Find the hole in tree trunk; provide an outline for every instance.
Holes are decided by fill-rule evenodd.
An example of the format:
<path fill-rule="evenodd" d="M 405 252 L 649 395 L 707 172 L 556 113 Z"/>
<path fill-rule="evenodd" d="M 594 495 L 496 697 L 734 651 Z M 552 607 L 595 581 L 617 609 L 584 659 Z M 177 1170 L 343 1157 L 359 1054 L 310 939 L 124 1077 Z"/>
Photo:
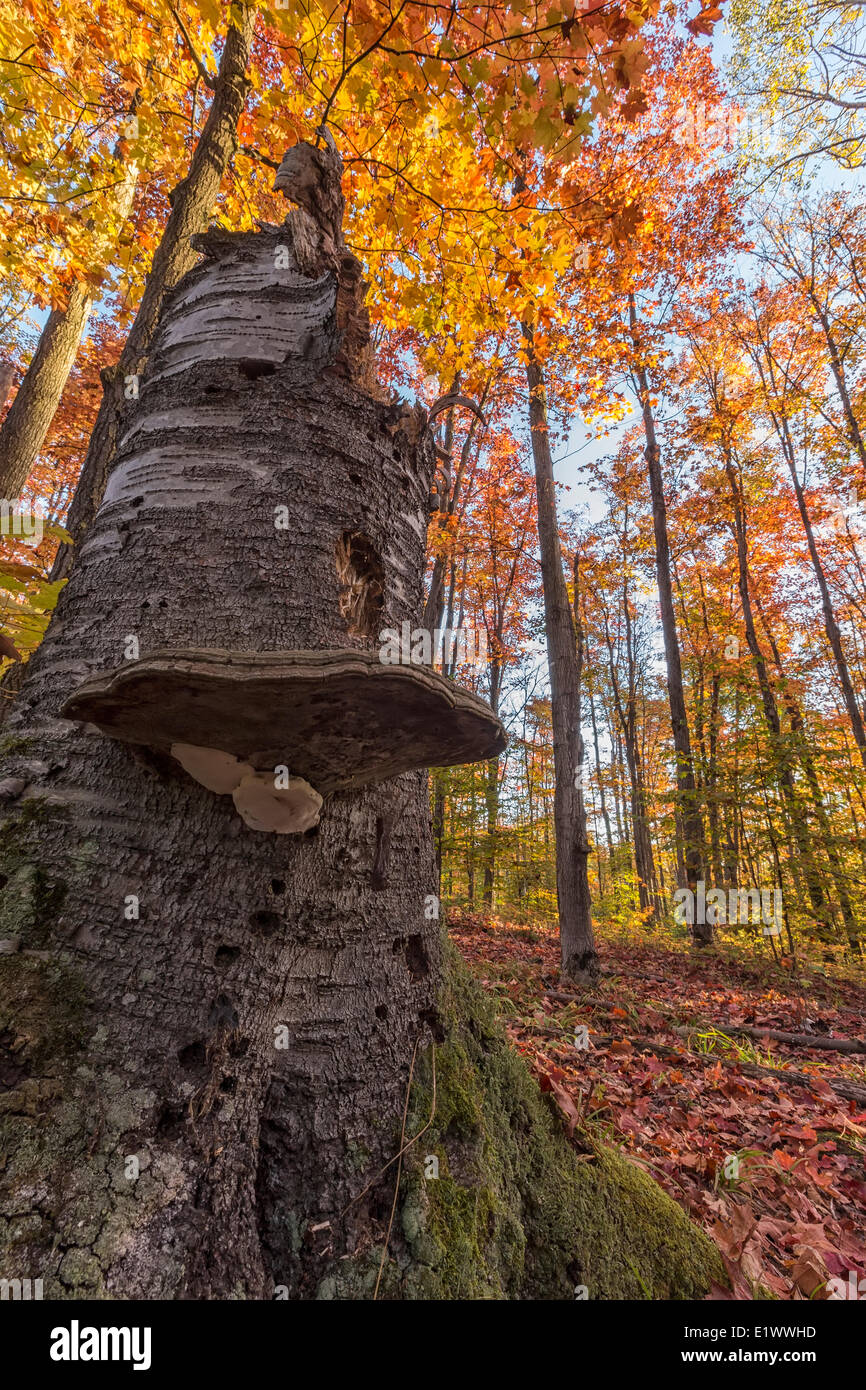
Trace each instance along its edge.
<path fill-rule="evenodd" d="M 417 981 L 425 977 L 429 971 L 429 962 L 422 938 L 419 934 L 414 934 L 408 937 L 404 950 L 407 967 L 413 981 Z"/>
<path fill-rule="evenodd" d="M 14 1089 L 27 1077 L 29 1069 L 26 1062 L 22 1060 L 19 1052 L 13 1050 L 13 1045 L 16 1040 L 14 1033 L 8 1029 L 4 1029 L 0 1034 L 0 1091 L 6 1091 Z"/>
<path fill-rule="evenodd" d="M 180 1138 L 184 1131 L 187 1115 L 186 1108 L 165 1104 L 161 1110 L 156 1127 L 156 1137 L 170 1141 Z"/>
<path fill-rule="evenodd" d="M 266 936 L 273 934 L 281 926 L 281 920 L 277 913 L 265 909 L 261 909 L 252 913 L 249 919 L 250 925 L 257 931 Z"/>
<path fill-rule="evenodd" d="M 350 634 L 362 637 L 377 636 L 384 607 L 384 568 L 380 557 L 369 537 L 359 531 L 344 531 L 336 544 L 336 570 L 341 589 L 339 601 L 340 612 L 347 624 Z"/>
<path fill-rule="evenodd" d="M 178 1053 L 178 1062 L 186 1069 L 194 1069 L 204 1066 L 206 1059 L 206 1049 L 203 1041 L 199 1040 L 182 1047 Z"/>
<path fill-rule="evenodd" d="M 275 372 L 275 364 L 269 361 L 253 359 L 240 359 L 238 363 L 238 371 L 249 380 L 255 380 L 261 376 L 270 375 Z"/>

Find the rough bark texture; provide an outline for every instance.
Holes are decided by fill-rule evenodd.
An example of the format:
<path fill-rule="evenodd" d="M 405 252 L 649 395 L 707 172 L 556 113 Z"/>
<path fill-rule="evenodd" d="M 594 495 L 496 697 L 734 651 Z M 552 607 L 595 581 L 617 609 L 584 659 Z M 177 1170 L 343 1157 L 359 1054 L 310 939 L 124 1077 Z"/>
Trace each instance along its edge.
<path fill-rule="evenodd" d="M 70 289 L 66 303 L 51 310 L 41 333 L 37 347 L 0 429 L 0 496 L 9 501 L 18 498 L 46 436 L 77 353 L 92 302 L 90 294 L 82 284 L 74 284 Z"/>
<path fill-rule="evenodd" d="M 97 274 L 88 287 L 82 284 L 72 284 L 65 304 L 52 309 L 43 328 L 36 351 L 0 430 L 0 492 L 7 500 L 16 499 L 29 476 L 55 414 L 75 360 L 94 296 L 94 287 L 114 254 L 115 248 L 111 237 L 96 227 L 97 218 L 91 216 L 85 225 L 93 232 L 91 268 Z M 137 163 L 125 159 L 121 140 L 114 148 L 113 157 L 118 163 L 118 183 L 111 196 L 115 218 L 120 226 L 128 219 L 133 202 L 138 175 Z M 139 104 L 141 92 L 137 89 L 130 104 L 129 113 L 133 117 Z M 0 385 L 0 394 L 5 402 L 5 393 Z"/>
<path fill-rule="evenodd" d="M 208 116 L 190 162 L 189 171 L 172 193 L 171 210 L 146 282 L 142 300 L 117 365 L 102 372 L 104 393 L 66 524 L 75 544 L 83 538 L 101 503 L 125 418 L 135 405 L 125 393 L 130 379 L 139 377 L 144 371 L 165 300 L 197 259 L 190 237 L 205 228 L 236 143 L 236 130 L 249 85 L 246 72 L 256 17 L 255 7 L 245 3 L 233 7 Z M 74 546 L 66 545 L 60 547 L 51 576 L 55 580 L 68 576 L 73 562 Z"/>
<path fill-rule="evenodd" d="M 407 1138 L 419 1137 L 406 1153 L 389 1259 L 382 1272 L 379 1297 L 442 1299 L 694 1299 L 703 1297 L 712 1280 L 725 1283 L 718 1252 L 644 1172 L 581 1130 L 568 1142 L 560 1119 L 504 1037 L 490 1006 L 452 947 L 446 947 L 439 1001 L 442 1041 L 418 1054 L 406 1127 Z M 368 1297 L 375 1287 L 382 1254 L 380 1246 L 361 1259 L 346 1262 L 319 1286 L 319 1297 Z M 431 1176 L 432 1158 L 438 1159 L 438 1177 Z"/>
<path fill-rule="evenodd" d="M 297 1152 L 283 1162 L 279 1199 L 307 1217 L 334 1212 L 379 1162 L 390 1139 L 376 1119 L 398 1112 L 412 1045 L 430 1012 L 437 925 L 424 917 L 425 895 L 434 889 L 425 778 L 412 773 L 364 793 L 334 795 L 313 837 L 287 838 L 248 831 L 230 803 L 193 783 L 170 759 L 108 740 L 93 728 L 58 719 L 61 703 L 86 675 L 121 663 L 133 636 L 144 655 L 161 647 L 226 645 L 240 651 L 369 646 L 372 639 L 351 636 L 340 612 L 335 543 L 344 531 L 362 528 L 381 555 L 386 575 L 385 622 L 418 621 L 432 455 L 409 412 L 374 401 L 325 367 L 338 350 L 335 276 L 314 283 L 273 265 L 282 233 L 276 229 L 231 245 L 186 277 L 167 313 L 105 503 L 86 539 L 46 640 L 33 661 L 8 732 L 9 773 L 25 782 L 0 832 L 0 934 L 19 948 L 0 958 L 0 1029 L 11 1086 L 4 1098 L 4 1213 L 19 1213 L 3 1232 L 12 1249 L 2 1264 L 38 1268 L 54 1295 L 264 1296 L 270 1288 L 266 1249 L 276 1217 L 263 1192 L 257 1155 L 270 1126 L 299 1135 Z M 376 889 L 370 884 L 380 817 L 397 812 L 391 850 L 403 869 L 392 879 L 380 861 Z M 212 295 L 245 285 L 230 326 Z M 318 306 L 318 351 L 308 356 L 311 302 Z M 291 510 L 291 531 L 275 528 L 276 509 Z M 137 1181 L 123 1176 L 128 1155 L 140 1161 Z M 355 1136 L 366 1135 L 366 1149 L 352 1158 Z M 126 919 L 133 894 L 139 916 Z"/>
<path fill-rule="evenodd" d="M 136 636 L 142 655 L 164 646 L 265 650 L 370 646 L 372 638 L 351 634 L 341 608 L 336 539 L 361 530 L 381 559 L 385 621 L 416 621 L 421 611 L 425 518 L 434 459 L 413 412 L 375 400 L 344 374 L 334 271 L 315 281 L 273 266 L 282 228 L 226 242 L 180 284 L 168 307 L 110 488 L 29 672 L 4 740 L 7 811 L 0 834 L 0 1142 L 0 1274 L 44 1279 L 46 1297 L 192 1298 L 367 1297 L 374 1289 L 393 1188 L 402 1108 L 412 1080 L 408 1134 L 417 1134 L 415 1115 L 434 1112 L 429 1151 L 442 1153 L 443 1176 L 422 1188 L 415 1153 L 407 1159 L 383 1297 L 571 1297 L 571 1281 L 587 1283 L 591 1296 L 700 1297 L 721 1268 L 709 1244 L 646 1176 L 600 1149 L 580 1163 L 528 1074 L 456 967 L 442 980 L 427 783 L 420 771 L 328 799 L 315 832 L 290 838 L 249 831 L 226 798 L 205 791 L 164 755 L 134 748 L 57 715 L 68 693 L 92 672 L 118 664 Z M 210 298 L 219 282 L 247 285 L 230 315 Z M 275 508 L 290 507 L 291 531 L 274 528 Z M 439 1052 L 435 1108 L 432 1097 L 433 1043 Z M 308 309 L 322 306 L 311 335 Z"/>
<path fill-rule="evenodd" d="M 531 327 L 523 325 L 523 336 L 526 346 L 530 421 L 538 503 L 538 526 L 551 694 L 555 779 L 554 804 L 557 892 L 563 974 L 576 980 L 593 978 L 599 969 L 592 924 L 588 871 L 589 844 L 579 774 L 584 755 L 580 723 L 580 677 L 576 636 L 563 568 L 557 521 L 555 486 L 548 431 L 543 370 L 534 353 Z"/>

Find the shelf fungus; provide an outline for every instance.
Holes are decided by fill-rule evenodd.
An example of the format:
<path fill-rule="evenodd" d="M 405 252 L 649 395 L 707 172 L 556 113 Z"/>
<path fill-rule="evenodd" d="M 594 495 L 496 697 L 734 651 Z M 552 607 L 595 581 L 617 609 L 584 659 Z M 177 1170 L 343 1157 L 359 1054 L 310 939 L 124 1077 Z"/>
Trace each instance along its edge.
<path fill-rule="evenodd" d="M 386 665 L 375 651 L 348 649 L 249 653 L 200 648 L 180 651 L 161 650 L 90 678 L 66 700 L 63 717 L 93 724 L 109 737 L 170 752 L 192 777 L 217 794 L 231 794 L 240 815 L 250 828 L 278 833 L 300 833 L 316 825 L 323 798 L 331 793 L 382 781 L 414 769 L 479 761 L 496 756 L 505 746 L 505 730 L 486 702 L 424 665 Z"/>

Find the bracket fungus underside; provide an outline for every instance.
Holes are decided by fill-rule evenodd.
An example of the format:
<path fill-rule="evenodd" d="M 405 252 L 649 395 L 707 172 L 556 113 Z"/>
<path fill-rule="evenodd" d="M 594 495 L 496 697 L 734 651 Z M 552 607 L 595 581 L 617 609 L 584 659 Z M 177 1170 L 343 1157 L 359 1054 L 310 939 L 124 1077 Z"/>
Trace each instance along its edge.
<path fill-rule="evenodd" d="M 324 795 L 378 782 L 415 769 L 491 759 L 504 749 L 506 738 L 502 723 L 483 700 L 426 666 L 382 664 L 378 653 L 352 649 L 250 653 L 200 649 L 158 652 L 87 679 L 63 704 L 64 718 L 89 723 L 111 738 L 170 752 L 193 778 L 217 794 L 231 794 L 242 817 L 251 828 L 295 834 L 316 824 Z M 274 769 L 287 768 L 289 775 L 275 784 Z"/>

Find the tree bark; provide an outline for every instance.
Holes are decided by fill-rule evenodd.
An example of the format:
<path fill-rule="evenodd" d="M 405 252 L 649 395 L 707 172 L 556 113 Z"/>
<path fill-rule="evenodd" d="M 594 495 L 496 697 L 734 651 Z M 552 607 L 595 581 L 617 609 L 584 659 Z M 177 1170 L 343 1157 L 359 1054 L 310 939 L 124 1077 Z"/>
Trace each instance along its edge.
<path fill-rule="evenodd" d="M 765 659 L 756 633 L 750 589 L 745 505 L 741 486 L 729 447 L 723 443 L 722 448 L 723 461 L 731 492 L 735 537 L 738 560 L 738 583 L 746 637 L 758 681 L 773 760 L 775 777 L 783 793 L 814 913 L 820 920 L 826 910 L 825 893 L 811 847 L 808 827 L 794 781 L 791 766 L 791 754 L 784 737 L 776 701 L 770 682 Z"/>
<path fill-rule="evenodd" d="M 340 609 L 334 543 L 344 531 L 363 524 L 389 574 L 385 620 L 416 623 L 422 608 L 423 539 L 431 461 L 413 422 L 322 367 L 333 357 L 333 297 L 296 275 L 279 314 L 278 229 L 221 248 L 185 279 L 170 302 L 106 496 L 20 694 L 6 742 L 23 789 L 0 830 L 5 890 L 0 901 L 0 932 L 16 949 L 2 960 L 0 1037 L 15 1083 L 4 1118 L 3 1211 L 31 1212 L 17 1227 L 20 1258 L 42 1271 L 54 1296 L 265 1297 L 281 1282 L 303 1297 L 321 1264 L 307 1248 L 295 1259 L 280 1243 L 288 1221 L 338 1220 L 345 1205 L 389 1156 L 396 1134 L 380 1118 L 399 1114 L 413 1043 L 429 1033 L 439 947 L 436 917 L 425 913 L 425 895 L 435 893 L 425 776 L 413 772 L 376 787 L 333 794 L 319 831 L 285 837 L 248 830 L 231 803 L 191 781 L 167 754 L 123 745 L 56 716 L 63 699 L 91 672 L 121 665 L 131 637 L 144 653 L 161 648 L 294 649 L 371 645 L 347 631 Z M 323 360 L 306 360 L 284 325 L 310 324 L 311 307 L 326 314 Z M 367 1201 L 333 1237 L 341 1254 L 371 1209 Z M 294 508 L 292 538 L 274 527 L 277 507 Z M 245 374 L 247 353 L 275 365 L 260 379 Z M 383 820 L 391 821 L 391 873 L 379 852 Z"/>
<path fill-rule="evenodd" d="M 52 308 L 39 339 L 36 351 L 0 430 L 0 493 L 7 499 L 17 498 L 28 478 L 50 427 L 75 360 L 93 300 L 93 289 L 77 282 L 70 289 L 65 305 Z M 123 165 L 122 141 L 117 143 L 112 156 L 124 170 L 113 197 L 115 215 L 121 225 L 127 220 L 132 206 L 139 171 L 133 161 Z M 109 238 L 95 232 L 91 267 L 98 276 L 102 275 L 113 251 Z M 140 100 L 140 92 L 136 89 L 128 113 L 133 116 Z M 96 219 L 90 218 L 87 225 L 92 228 Z"/>
<path fill-rule="evenodd" d="M 640 364 L 634 370 L 642 413 L 646 442 L 645 455 L 648 467 L 656 552 L 656 573 L 664 641 L 671 723 L 676 762 L 680 822 L 683 836 L 683 862 L 688 888 L 694 893 L 704 874 L 705 840 L 702 816 L 696 790 L 691 744 L 683 685 L 682 667 L 673 598 L 666 503 L 649 381 L 646 369 Z M 701 946 L 712 944 L 713 932 L 712 925 L 695 923 L 693 929 L 694 941 Z M 637 318 L 634 296 L 629 295 L 630 326 L 636 347 Z"/>
<path fill-rule="evenodd" d="M 189 238 L 205 229 L 225 172 L 235 151 L 237 126 L 249 86 L 246 72 L 256 19 L 255 6 L 244 3 L 233 7 L 208 115 L 193 154 L 188 172 L 173 192 L 169 217 L 151 266 L 139 308 L 117 365 L 102 372 L 104 393 L 66 524 L 74 544 L 60 546 L 52 572 L 52 580 L 69 576 L 76 546 L 80 544 L 100 505 L 125 421 L 134 407 L 136 391 L 151 352 L 161 311 L 168 295 L 197 260 Z"/>
<path fill-rule="evenodd" d="M 544 373 L 536 355 L 531 326 L 521 324 L 526 351 L 529 412 L 538 506 L 538 525 L 551 695 L 555 769 L 554 814 L 556 833 L 556 871 L 562 966 L 564 976 L 578 980 L 593 978 L 599 970 L 593 930 L 588 871 L 589 845 L 579 778 L 584 756 L 580 724 L 580 696 L 577 642 L 563 569 L 557 518 L 555 487 L 547 421 Z"/>
<path fill-rule="evenodd" d="M 0 493 L 5 500 L 17 499 L 30 474 L 34 462 L 48 432 L 77 353 L 92 303 L 92 293 L 82 284 L 71 285 L 65 304 L 51 309 L 41 333 L 37 347 L 0 429 Z"/>
<path fill-rule="evenodd" d="M 375 650 L 380 623 L 411 626 L 422 613 L 425 527 L 433 464 L 423 414 L 386 401 L 368 380 L 368 358 L 348 350 L 364 326 L 358 261 L 342 253 L 336 271 L 299 260 L 296 218 L 280 228 L 202 238 L 206 259 L 179 283 L 164 310 L 104 498 L 22 688 L 4 743 L 0 837 L 0 1198 L 1 1276 L 43 1278 L 47 1298 L 367 1298 L 570 1298 L 580 1278 L 593 1298 L 701 1298 L 723 1273 L 717 1251 L 647 1176 L 595 1142 L 580 1156 L 452 953 L 442 969 L 426 776 L 420 770 L 327 795 L 318 826 L 285 837 L 249 828 L 231 801 L 190 779 L 155 732 L 155 747 L 122 742 L 58 712 L 87 679 L 165 651 L 206 651 L 230 684 L 244 654 Z M 369 630 L 359 631 L 353 600 L 365 575 L 345 576 L 345 536 L 361 532 L 381 606 Z M 324 676 L 315 690 L 313 732 L 349 737 L 350 709 L 330 705 Z M 256 753 L 261 767 L 305 756 L 303 745 Z M 423 1147 L 401 1156 L 401 1115 Z M 212 691 L 200 700 L 202 728 L 213 718 Z M 237 705 L 236 726 L 250 728 L 251 708 Z M 150 721 L 171 719 L 170 695 Z M 428 1181 L 427 1154 L 443 1167 Z M 275 254 L 296 247 L 289 265 Z"/>

